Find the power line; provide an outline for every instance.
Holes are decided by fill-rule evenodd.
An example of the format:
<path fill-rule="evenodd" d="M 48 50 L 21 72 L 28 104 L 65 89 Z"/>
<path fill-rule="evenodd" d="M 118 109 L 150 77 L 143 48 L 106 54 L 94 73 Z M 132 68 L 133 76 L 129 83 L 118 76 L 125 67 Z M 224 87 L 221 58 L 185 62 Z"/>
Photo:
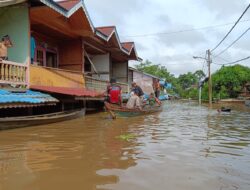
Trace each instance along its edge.
<path fill-rule="evenodd" d="M 225 61 L 225 62 L 229 62 L 230 61 L 226 59 L 219 56 L 215 57 L 212 55 L 212 57 Z"/>
<path fill-rule="evenodd" d="M 238 19 L 233 26 L 222 40 L 210 51 L 212 52 L 220 46 L 221 44 L 228 36 L 240 21 L 241 19 L 250 7 L 250 3 Z"/>
<path fill-rule="evenodd" d="M 214 63 L 214 64 L 219 65 L 231 65 L 239 62 L 244 61 L 248 59 L 250 59 L 250 56 L 247 57 L 236 61 L 223 64 Z"/>
<path fill-rule="evenodd" d="M 244 32 L 235 40 L 226 48 L 215 56 L 214 55 L 215 58 L 222 54 L 226 51 L 231 47 L 245 35 L 250 29 L 250 27 Z"/>
<path fill-rule="evenodd" d="M 166 32 L 150 33 L 146 34 L 130 35 L 125 35 L 121 37 L 124 37 L 130 38 L 139 37 L 147 37 L 161 35 L 168 35 L 180 33 L 196 31 L 201 30 L 206 30 L 215 28 L 220 27 L 226 26 L 234 24 L 234 22 L 229 23 L 217 25 L 214 25 L 197 28 L 189 29 L 178 30 L 180 31 Z M 244 20 L 240 21 L 241 23 L 245 22 L 249 22 L 250 20 L 250 19 L 246 19 L 248 20 Z"/>

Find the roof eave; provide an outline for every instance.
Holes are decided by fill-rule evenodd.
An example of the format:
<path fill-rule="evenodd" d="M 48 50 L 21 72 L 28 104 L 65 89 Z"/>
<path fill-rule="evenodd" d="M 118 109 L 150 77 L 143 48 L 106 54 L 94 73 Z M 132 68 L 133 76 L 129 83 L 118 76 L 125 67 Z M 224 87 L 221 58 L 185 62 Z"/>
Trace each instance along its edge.
<path fill-rule="evenodd" d="M 67 17 L 67 13 L 68 11 L 64 8 L 55 2 L 51 0 L 38 0 L 41 2 L 54 10 L 66 17 Z"/>
<path fill-rule="evenodd" d="M 86 8 L 83 0 L 80 0 L 82 1 L 78 1 L 80 2 L 78 3 L 67 12 L 67 16 L 68 18 L 72 16 L 75 12 L 81 8 L 82 8 L 85 14 L 90 25 L 91 29 L 94 34 L 95 30 L 92 20 L 91 20 L 88 12 Z"/>

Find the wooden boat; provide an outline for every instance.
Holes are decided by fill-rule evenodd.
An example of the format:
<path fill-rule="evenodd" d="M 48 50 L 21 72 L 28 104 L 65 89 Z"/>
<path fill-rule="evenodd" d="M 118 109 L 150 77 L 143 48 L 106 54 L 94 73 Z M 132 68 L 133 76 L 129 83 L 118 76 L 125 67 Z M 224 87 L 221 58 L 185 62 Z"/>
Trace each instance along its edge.
<path fill-rule="evenodd" d="M 116 118 L 116 116 L 125 117 L 131 117 L 143 115 L 149 114 L 162 111 L 162 106 L 156 105 L 157 106 L 152 106 L 146 105 L 142 110 L 138 109 L 129 109 L 124 106 L 125 105 L 121 106 L 117 105 L 108 103 L 109 102 L 105 102 L 105 107 L 110 114 L 111 114 L 113 118 Z"/>
<path fill-rule="evenodd" d="M 40 125 L 48 124 L 53 123 L 60 122 L 77 118 L 85 115 L 85 113 L 86 109 L 82 109 L 80 110 L 68 111 L 52 113 L 51 114 L 47 114 L 22 117 L 10 117 L 0 118 L 0 130 L 10 129 L 17 128 L 33 126 Z"/>

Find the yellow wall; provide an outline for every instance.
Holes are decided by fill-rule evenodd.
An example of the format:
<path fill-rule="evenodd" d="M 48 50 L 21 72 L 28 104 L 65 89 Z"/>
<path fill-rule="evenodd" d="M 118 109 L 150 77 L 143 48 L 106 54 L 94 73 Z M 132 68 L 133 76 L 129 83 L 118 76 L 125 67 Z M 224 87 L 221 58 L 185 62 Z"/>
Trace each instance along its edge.
<path fill-rule="evenodd" d="M 61 87 L 80 88 L 85 87 L 85 83 L 84 79 L 83 74 L 79 72 L 69 71 L 62 70 L 53 68 L 48 68 L 30 65 L 30 85 L 48 86 Z"/>

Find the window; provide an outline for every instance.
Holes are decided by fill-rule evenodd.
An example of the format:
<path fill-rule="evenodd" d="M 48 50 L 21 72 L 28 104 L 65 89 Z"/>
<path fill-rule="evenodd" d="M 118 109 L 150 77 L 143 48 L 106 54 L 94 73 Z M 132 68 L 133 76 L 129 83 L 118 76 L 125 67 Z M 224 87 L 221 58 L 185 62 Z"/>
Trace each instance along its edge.
<path fill-rule="evenodd" d="M 54 68 L 58 67 L 58 53 L 56 51 L 47 49 L 41 47 L 37 47 L 35 53 L 35 60 L 34 60 L 37 64 L 39 66 L 53 67 Z"/>
<path fill-rule="evenodd" d="M 45 53 L 43 49 L 39 48 L 36 49 L 35 63 L 36 61 L 39 66 L 44 66 L 45 64 Z"/>

